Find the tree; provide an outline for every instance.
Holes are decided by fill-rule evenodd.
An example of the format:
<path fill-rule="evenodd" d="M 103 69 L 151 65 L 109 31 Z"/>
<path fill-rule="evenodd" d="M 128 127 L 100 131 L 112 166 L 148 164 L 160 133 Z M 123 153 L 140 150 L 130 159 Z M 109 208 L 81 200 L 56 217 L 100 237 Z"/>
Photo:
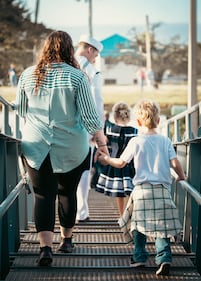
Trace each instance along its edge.
<path fill-rule="evenodd" d="M 7 77 L 7 71 L 10 63 L 14 63 L 16 66 L 18 73 L 19 73 L 26 67 L 33 63 L 33 47 L 35 44 L 36 40 L 39 41 L 45 37 L 52 30 L 47 28 L 42 24 L 35 24 L 31 22 L 30 18 L 30 14 L 28 10 L 23 6 L 22 1 L 10 0 L 0 0 L 0 43 L 1 46 L 0 51 L 0 78 L 4 78 L 5 81 Z"/>
<path fill-rule="evenodd" d="M 21 6 L 20 5 L 15 3 L 17 1 L 9 0 L 0 0 L 0 19 L 1 17 L 0 26 L 0 43 L 4 48 L 19 47 L 18 40 L 20 34 L 23 30 L 23 21 L 29 17 L 29 15 L 25 9 Z"/>
<path fill-rule="evenodd" d="M 155 40 L 155 32 L 156 28 L 160 27 L 162 23 L 157 23 L 152 25 L 151 24 L 150 37 L 151 52 L 152 62 L 152 68 L 155 74 L 156 81 L 161 81 L 163 74 L 167 69 L 173 74 L 183 74 L 187 75 L 188 59 L 188 46 L 179 43 L 180 36 L 174 36 L 171 40 L 169 44 L 163 44 Z M 133 46 L 137 44 L 138 52 L 138 65 L 145 65 L 146 59 L 145 54 L 146 56 L 146 32 L 141 33 L 137 33 L 134 27 L 129 31 L 129 35 L 130 35 L 133 41 Z"/>

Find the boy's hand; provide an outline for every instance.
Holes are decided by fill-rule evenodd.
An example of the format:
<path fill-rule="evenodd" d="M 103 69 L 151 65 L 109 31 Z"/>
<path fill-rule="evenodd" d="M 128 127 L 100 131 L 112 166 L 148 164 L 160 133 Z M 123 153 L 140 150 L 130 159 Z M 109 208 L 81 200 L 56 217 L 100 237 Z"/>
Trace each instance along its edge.
<path fill-rule="evenodd" d="M 98 156 L 98 161 L 103 165 L 108 165 L 108 161 L 109 157 L 108 155 L 101 151 L 99 155 Z"/>
<path fill-rule="evenodd" d="M 185 174 L 183 177 L 179 177 L 179 176 L 176 178 L 176 182 L 183 180 L 187 180 L 187 176 Z"/>
<path fill-rule="evenodd" d="M 106 156 L 109 156 L 109 152 L 107 146 L 100 146 L 102 147 L 98 147 L 94 157 L 94 158 L 95 163 L 98 159 L 99 162 L 99 158 L 102 154 Z"/>

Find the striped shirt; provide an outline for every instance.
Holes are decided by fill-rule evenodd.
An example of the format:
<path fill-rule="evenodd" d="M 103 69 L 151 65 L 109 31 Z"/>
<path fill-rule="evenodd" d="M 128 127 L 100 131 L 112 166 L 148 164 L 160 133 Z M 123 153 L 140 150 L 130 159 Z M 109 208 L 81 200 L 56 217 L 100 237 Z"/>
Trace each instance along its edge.
<path fill-rule="evenodd" d="M 52 63 L 51 67 L 47 68 L 47 74 L 39 89 L 37 94 L 34 93 L 36 78 L 33 74 L 35 66 L 30 67 L 25 70 L 20 77 L 17 89 L 16 104 L 16 109 L 19 115 L 26 118 L 26 122 L 22 134 L 22 152 L 25 156 L 30 166 L 36 169 L 39 169 L 43 161 L 49 152 L 54 173 L 61 173 L 69 171 L 80 165 L 87 156 L 89 148 L 87 132 L 93 135 L 102 128 L 102 124 L 98 116 L 91 93 L 88 80 L 83 72 L 65 63 Z"/>
<path fill-rule="evenodd" d="M 91 91 L 94 101 L 95 102 L 97 111 L 101 120 L 104 121 L 104 105 L 102 93 L 102 76 L 100 72 L 96 70 L 96 69 L 93 64 L 91 64 L 85 56 L 82 56 L 76 55 L 76 58 L 80 65 L 80 66 L 84 73 L 86 73 L 87 76 L 89 80 L 91 88 Z"/>

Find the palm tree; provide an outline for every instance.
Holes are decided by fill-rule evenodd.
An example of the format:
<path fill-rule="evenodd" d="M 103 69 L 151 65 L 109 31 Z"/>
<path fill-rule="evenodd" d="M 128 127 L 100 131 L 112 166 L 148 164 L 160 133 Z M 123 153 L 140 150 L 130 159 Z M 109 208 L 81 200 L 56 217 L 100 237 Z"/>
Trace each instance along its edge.
<path fill-rule="evenodd" d="M 89 36 L 93 37 L 93 32 L 92 25 L 93 27 L 92 22 L 92 0 L 86 0 L 84 1 L 89 3 L 88 12 L 88 18 L 89 32 Z M 80 1 L 82 0 L 78 0 L 76 1 Z"/>

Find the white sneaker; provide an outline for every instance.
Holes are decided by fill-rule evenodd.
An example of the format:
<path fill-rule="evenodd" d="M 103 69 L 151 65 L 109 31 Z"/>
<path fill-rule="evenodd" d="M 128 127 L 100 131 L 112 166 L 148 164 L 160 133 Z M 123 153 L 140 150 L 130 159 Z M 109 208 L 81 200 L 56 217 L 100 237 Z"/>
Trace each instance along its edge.
<path fill-rule="evenodd" d="M 170 265 L 170 263 L 168 262 L 164 262 L 160 264 L 158 270 L 156 271 L 156 275 L 169 275 Z"/>

